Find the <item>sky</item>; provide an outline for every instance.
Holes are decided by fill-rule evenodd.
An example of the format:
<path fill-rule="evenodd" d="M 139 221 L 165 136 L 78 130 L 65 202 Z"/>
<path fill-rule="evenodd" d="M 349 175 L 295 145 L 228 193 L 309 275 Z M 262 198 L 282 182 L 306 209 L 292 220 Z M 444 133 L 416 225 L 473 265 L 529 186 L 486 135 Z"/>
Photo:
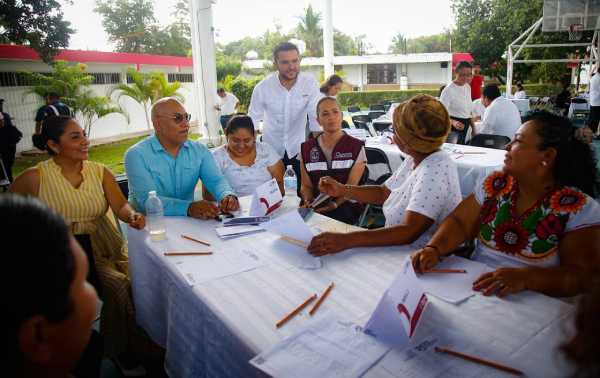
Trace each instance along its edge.
<path fill-rule="evenodd" d="M 333 0 L 333 27 L 351 36 L 366 34 L 368 43 L 372 45 L 371 53 L 387 51 L 393 37 L 399 32 L 406 36 L 411 37 L 440 33 L 454 24 L 449 0 Z M 285 32 L 297 26 L 299 16 L 304 14 L 303 9 L 312 4 L 313 8 L 322 13 L 325 0 L 216 0 L 213 6 L 213 23 L 215 30 L 215 41 L 223 44 L 241 39 L 247 36 L 258 36 L 268 29 L 274 30 L 276 24 L 280 24 Z M 93 11 L 95 0 L 74 0 L 72 6 L 63 2 L 63 11 L 66 19 L 72 23 L 72 27 L 78 31 L 70 38 L 70 49 L 111 51 L 112 47 L 102 26 L 100 16 Z M 154 0 L 155 14 L 160 24 L 166 25 L 170 24 L 172 11 L 175 0 Z"/>

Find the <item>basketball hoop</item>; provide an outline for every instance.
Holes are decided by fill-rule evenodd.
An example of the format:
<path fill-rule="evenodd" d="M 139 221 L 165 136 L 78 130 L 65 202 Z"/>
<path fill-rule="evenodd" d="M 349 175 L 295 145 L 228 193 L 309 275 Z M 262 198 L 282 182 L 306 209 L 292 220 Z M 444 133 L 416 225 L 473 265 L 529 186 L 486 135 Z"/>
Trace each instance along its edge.
<path fill-rule="evenodd" d="M 578 23 L 570 25 L 568 30 L 569 36 L 569 40 L 572 41 L 577 41 L 581 39 L 583 32 L 583 25 Z"/>

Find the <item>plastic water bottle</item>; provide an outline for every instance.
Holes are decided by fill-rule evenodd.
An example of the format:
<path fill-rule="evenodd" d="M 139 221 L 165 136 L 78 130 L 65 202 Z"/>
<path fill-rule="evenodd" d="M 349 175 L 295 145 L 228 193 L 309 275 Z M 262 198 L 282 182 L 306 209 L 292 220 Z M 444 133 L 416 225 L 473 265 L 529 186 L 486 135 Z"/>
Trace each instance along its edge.
<path fill-rule="evenodd" d="M 163 205 L 160 199 L 157 195 L 155 191 L 150 191 L 147 199 L 145 203 L 146 217 L 148 229 L 150 234 L 151 240 L 156 241 L 162 240 L 166 239 L 166 231 L 163 218 L 164 214 Z"/>
<path fill-rule="evenodd" d="M 292 197 L 290 196 L 296 197 L 297 195 L 297 178 L 295 173 L 292 167 L 292 165 L 288 165 L 286 170 L 284 174 L 284 183 L 285 195 Z"/>

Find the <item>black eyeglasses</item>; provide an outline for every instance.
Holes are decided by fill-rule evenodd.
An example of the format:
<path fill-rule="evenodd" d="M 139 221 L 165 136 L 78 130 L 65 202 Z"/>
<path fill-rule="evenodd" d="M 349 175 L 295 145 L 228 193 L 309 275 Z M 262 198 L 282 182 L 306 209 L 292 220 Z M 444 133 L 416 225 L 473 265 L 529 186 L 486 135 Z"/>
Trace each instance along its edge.
<path fill-rule="evenodd" d="M 191 118 L 191 114 L 189 113 L 174 113 L 170 115 L 158 115 L 161 117 L 169 118 L 174 120 L 176 124 L 180 124 L 185 120 L 189 122 Z"/>

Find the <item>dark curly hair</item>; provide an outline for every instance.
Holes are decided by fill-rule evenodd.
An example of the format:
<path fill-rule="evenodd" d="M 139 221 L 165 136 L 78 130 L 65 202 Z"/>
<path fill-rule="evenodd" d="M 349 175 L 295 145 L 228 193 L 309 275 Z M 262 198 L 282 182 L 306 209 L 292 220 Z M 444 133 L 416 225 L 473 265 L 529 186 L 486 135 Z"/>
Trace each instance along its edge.
<path fill-rule="evenodd" d="M 599 356 L 600 346 L 600 323 L 598 319 L 600 312 L 600 286 L 597 286 L 595 290 L 581 298 L 575 320 L 576 336 L 562 347 L 562 350 L 570 361 L 576 366 L 574 377 L 581 378 L 596 377 L 600 377 L 600 360 Z"/>
<path fill-rule="evenodd" d="M 3 289 L 0 299 L 0 324 L 2 328 L 1 346 L 3 371 L 9 370 L 8 376 L 17 376 L 24 363 L 18 340 L 18 333 L 23 322 L 35 315 L 40 315 L 53 322 L 59 322 L 67 318 L 72 313 L 73 305 L 69 290 L 75 275 L 75 261 L 70 245 L 70 235 L 69 230 L 63 218 L 37 199 L 12 193 L 0 195 L 0 239 L 9 245 L 11 240 L 17 243 L 15 248 L 3 254 L 3 263 L 6 268 L 0 276 L 0 285 Z"/>
<path fill-rule="evenodd" d="M 338 75 L 337 74 L 333 74 L 322 84 L 320 88 L 320 92 L 328 96 L 328 92 L 330 88 L 340 83 L 343 83 L 343 79 Z"/>
<path fill-rule="evenodd" d="M 524 122 L 532 121 L 537 125 L 536 132 L 542 141 L 538 147 L 541 151 L 550 148 L 554 148 L 557 152 L 553 172 L 554 178 L 561 186 L 574 186 L 594 198 L 598 192 L 598 175 L 595 156 L 589 144 L 582 141 L 575 137 L 575 129 L 567 118 L 542 110 L 540 111 L 535 111 L 527 115 Z"/>

